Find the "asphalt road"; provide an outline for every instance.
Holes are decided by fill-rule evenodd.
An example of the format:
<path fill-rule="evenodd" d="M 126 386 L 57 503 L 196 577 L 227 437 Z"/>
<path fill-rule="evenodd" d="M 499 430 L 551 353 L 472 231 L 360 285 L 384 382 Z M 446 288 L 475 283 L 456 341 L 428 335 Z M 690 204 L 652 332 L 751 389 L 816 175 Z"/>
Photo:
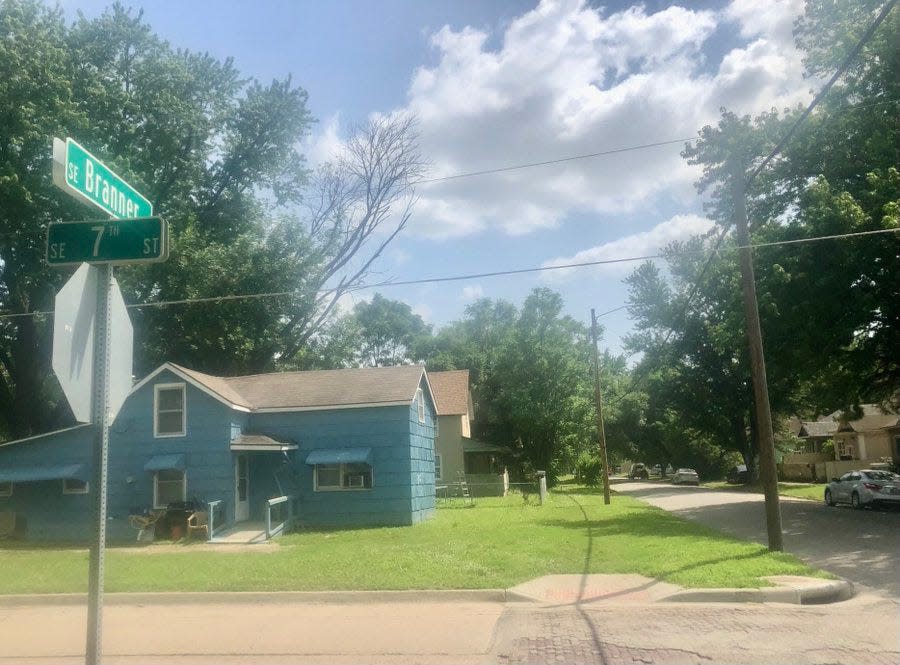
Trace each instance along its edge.
<path fill-rule="evenodd" d="M 782 497 L 781 506 L 785 550 L 813 565 L 860 584 L 885 592 L 894 599 L 900 599 L 900 509 L 856 511 L 844 506 L 828 507 L 823 503 Z M 688 486 L 675 486 L 658 482 L 630 481 L 619 480 L 614 486 L 615 491 L 633 496 L 685 518 L 691 519 L 733 535 L 767 544 L 763 495 L 735 490 L 718 490 Z"/>

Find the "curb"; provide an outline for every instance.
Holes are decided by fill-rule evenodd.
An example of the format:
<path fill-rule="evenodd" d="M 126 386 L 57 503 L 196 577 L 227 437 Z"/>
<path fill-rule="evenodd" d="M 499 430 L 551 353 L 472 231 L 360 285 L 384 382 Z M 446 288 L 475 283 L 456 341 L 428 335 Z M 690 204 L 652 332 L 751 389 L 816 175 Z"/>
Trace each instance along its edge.
<path fill-rule="evenodd" d="M 304 603 L 327 604 L 376 603 L 403 602 L 410 603 L 443 602 L 488 602 L 499 603 L 527 600 L 519 594 L 502 589 L 480 589 L 476 590 L 391 590 L 369 591 L 249 592 L 172 592 L 104 593 L 103 604 L 112 606 L 135 605 L 193 604 L 223 604 L 234 603 L 257 604 Z M 83 593 L 65 594 L 22 594 L 0 595 L 0 607 L 55 606 L 74 606 L 87 604 L 87 594 Z"/>
<path fill-rule="evenodd" d="M 475 590 L 388 590 L 366 591 L 230 592 L 166 592 L 110 593 L 104 594 L 104 604 L 109 606 L 182 604 L 189 605 L 242 603 L 247 604 L 281 604 L 300 603 L 323 604 L 427 603 L 435 602 L 522 603 L 544 604 L 543 600 L 509 589 L 479 589 Z M 854 585 L 846 580 L 818 580 L 813 583 L 752 589 L 725 588 L 721 589 L 684 589 L 658 599 L 654 602 L 743 603 L 783 603 L 799 605 L 827 604 L 848 600 L 855 595 Z M 0 607 L 78 606 L 87 604 L 87 594 L 82 593 L 66 594 L 22 594 L 0 595 Z"/>
<path fill-rule="evenodd" d="M 662 599 L 661 602 L 700 602 L 723 603 L 786 603 L 800 605 L 827 604 L 848 600 L 856 594 L 853 584 L 845 580 L 824 580 L 820 583 L 796 587 L 771 587 L 756 589 L 688 589 L 674 593 Z"/>

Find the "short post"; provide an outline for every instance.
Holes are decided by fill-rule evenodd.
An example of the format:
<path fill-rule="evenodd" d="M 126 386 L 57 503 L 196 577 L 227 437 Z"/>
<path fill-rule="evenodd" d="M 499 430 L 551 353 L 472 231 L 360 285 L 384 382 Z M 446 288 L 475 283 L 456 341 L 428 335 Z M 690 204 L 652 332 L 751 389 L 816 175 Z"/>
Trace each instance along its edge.
<path fill-rule="evenodd" d="M 542 505 L 545 503 L 547 495 L 546 471 L 537 471 L 539 482 L 539 490 L 540 504 Z"/>

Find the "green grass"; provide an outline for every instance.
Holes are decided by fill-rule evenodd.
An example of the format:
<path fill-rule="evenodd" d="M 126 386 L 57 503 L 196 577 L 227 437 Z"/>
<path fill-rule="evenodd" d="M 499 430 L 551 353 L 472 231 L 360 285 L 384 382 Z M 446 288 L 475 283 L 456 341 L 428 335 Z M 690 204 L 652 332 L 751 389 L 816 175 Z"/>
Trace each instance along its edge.
<path fill-rule="evenodd" d="M 109 549 L 106 558 L 106 591 L 181 591 L 506 588 L 541 575 L 555 573 L 637 573 L 690 587 L 756 587 L 766 585 L 759 577 L 778 574 L 823 575 L 789 555 L 770 553 L 760 545 L 739 540 L 673 516 L 630 497 L 614 496 L 611 506 L 603 506 L 601 495 L 570 487 L 552 494 L 544 507 L 525 502 L 520 495 L 478 500 L 474 508 L 457 501 L 438 509 L 435 519 L 414 527 L 311 531 L 283 536 L 275 550 L 209 551 L 202 545 L 186 545 L 179 551 L 154 547 Z M 0 593 L 84 592 L 86 588 L 88 554 L 85 550 L 44 547 L 0 550 Z"/>
<path fill-rule="evenodd" d="M 780 495 L 817 501 L 823 501 L 825 484 L 778 482 L 778 490 Z M 715 482 L 702 483 L 704 487 L 761 493 L 763 491 L 761 485 L 757 484 L 747 485 L 735 485 L 729 484 L 723 481 L 713 481 Z"/>

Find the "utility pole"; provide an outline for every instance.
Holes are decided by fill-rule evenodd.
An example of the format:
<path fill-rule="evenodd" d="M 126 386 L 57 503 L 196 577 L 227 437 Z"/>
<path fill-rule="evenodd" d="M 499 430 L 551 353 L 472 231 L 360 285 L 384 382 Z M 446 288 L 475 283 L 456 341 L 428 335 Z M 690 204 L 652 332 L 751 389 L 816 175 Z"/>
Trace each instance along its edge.
<path fill-rule="evenodd" d="M 610 496 L 608 460 L 604 424 L 602 412 L 602 395 L 601 391 L 597 324 L 594 307 L 591 311 L 591 333 L 593 345 L 594 373 L 594 379 L 596 410 L 596 419 L 599 436 L 599 442 L 602 465 L 604 496 L 604 504 L 610 505 Z"/>
<path fill-rule="evenodd" d="M 741 285 L 749 346 L 754 400 L 754 413 L 759 444 L 760 474 L 764 489 L 767 530 L 769 549 L 775 551 L 783 551 L 782 525 L 778 492 L 772 419 L 769 400 L 761 330 L 748 226 L 746 204 L 746 184 L 744 170 L 736 164 L 732 174 L 732 186 L 735 224 L 738 244 L 741 275 Z"/>

